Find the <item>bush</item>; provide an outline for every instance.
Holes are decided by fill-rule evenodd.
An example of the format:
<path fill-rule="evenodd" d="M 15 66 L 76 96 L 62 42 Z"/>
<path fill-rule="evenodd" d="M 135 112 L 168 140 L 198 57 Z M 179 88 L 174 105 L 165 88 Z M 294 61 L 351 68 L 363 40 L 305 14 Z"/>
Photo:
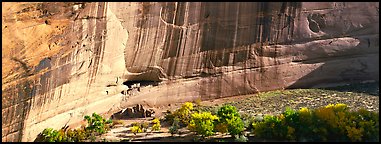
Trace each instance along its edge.
<path fill-rule="evenodd" d="M 67 141 L 71 142 L 80 142 L 86 139 L 87 138 L 87 134 L 85 128 L 81 128 L 79 129 L 69 130 L 67 131 L 67 135 L 70 140 Z"/>
<path fill-rule="evenodd" d="M 233 139 L 237 142 L 247 142 L 248 140 L 248 138 L 243 135 L 235 135 L 235 139 Z"/>
<path fill-rule="evenodd" d="M 48 128 L 44 129 L 42 133 L 41 132 L 36 140 L 36 141 L 49 142 L 80 142 L 87 139 L 91 136 L 96 136 L 94 135 L 102 134 L 109 130 L 109 124 L 113 123 L 112 122 L 111 120 L 106 120 L 102 117 L 95 113 L 94 114 L 93 112 L 92 117 L 86 115 L 84 118 L 88 122 L 88 126 L 86 127 L 84 126 L 78 129 L 70 130 L 72 129 L 66 130 L 67 127 L 59 130 L 53 130 L 52 128 Z"/>
<path fill-rule="evenodd" d="M 134 127 L 133 125 L 130 129 L 132 133 L 134 133 L 135 136 L 137 133 L 142 133 L 143 131 L 141 127 L 136 125 Z"/>
<path fill-rule="evenodd" d="M 88 137 L 86 132 L 85 129 L 77 129 L 73 130 L 69 129 L 70 130 L 65 131 L 65 129 L 61 129 L 57 131 L 58 130 L 54 130 L 51 128 L 45 128 L 42 133 L 40 133 L 37 139 L 37 141 L 48 142 L 79 142 L 84 140 Z"/>
<path fill-rule="evenodd" d="M 160 131 L 161 126 L 160 121 L 159 119 L 155 118 L 156 119 L 152 120 L 153 126 L 152 127 L 152 131 Z"/>
<path fill-rule="evenodd" d="M 190 118 L 190 114 L 192 113 L 193 109 L 193 104 L 190 102 L 186 102 L 180 108 L 176 110 L 172 113 L 171 111 L 167 110 L 165 117 L 165 121 L 166 121 L 171 124 L 172 123 L 174 122 L 174 118 L 179 118 L 180 121 L 179 126 L 187 126 L 189 124 Z"/>
<path fill-rule="evenodd" d="M 136 133 L 135 134 L 137 133 L 146 132 L 149 127 L 149 123 L 147 122 L 141 121 L 143 122 L 138 123 L 140 122 L 133 122 L 131 125 L 131 129 L 133 126 L 134 128 L 135 126 L 134 131 L 136 127 Z M 140 130 L 137 129 L 138 127 Z M 140 131 L 142 132 L 139 132 Z"/>
<path fill-rule="evenodd" d="M 247 130 L 252 130 L 252 123 L 255 122 L 256 118 L 255 120 L 255 117 L 249 114 L 243 113 L 242 115 L 241 113 L 241 118 L 244 124 L 244 128 Z"/>
<path fill-rule="evenodd" d="M 160 120 L 157 118 L 156 118 L 152 120 L 152 123 L 155 124 L 160 123 Z"/>
<path fill-rule="evenodd" d="M 172 136 L 177 133 L 178 133 L 178 128 L 180 127 L 179 124 L 179 119 L 178 118 L 174 118 L 172 125 L 172 126 L 169 127 L 169 132 L 170 132 Z"/>
<path fill-rule="evenodd" d="M 123 125 L 124 127 L 125 123 L 123 120 L 112 120 L 112 127 L 114 127 L 116 125 Z"/>
<path fill-rule="evenodd" d="M 112 122 L 111 120 L 107 120 L 102 117 L 99 115 L 93 112 L 92 117 L 88 116 L 85 116 L 84 119 L 87 120 L 88 124 L 88 127 L 87 125 L 86 130 L 90 130 L 92 132 L 97 132 L 99 134 L 104 134 L 108 129 L 109 131 L 109 124 L 113 123 Z"/>
<path fill-rule="evenodd" d="M 141 129 L 144 131 L 142 132 L 146 132 L 149 127 L 149 123 L 147 122 L 142 122 L 141 125 Z"/>
<path fill-rule="evenodd" d="M 201 102 L 202 102 L 201 98 L 198 98 L 194 101 L 197 106 L 201 106 Z"/>
<path fill-rule="evenodd" d="M 241 135 L 244 129 L 244 124 L 240 117 L 240 115 L 237 110 L 236 107 L 230 105 L 226 105 L 219 108 L 219 110 L 217 112 L 218 119 L 218 123 L 222 125 L 226 125 L 227 127 L 227 131 L 228 131 L 230 135 L 234 136 L 237 135 Z M 220 129 L 219 131 L 223 133 L 226 130 Z"/>
<path fill-rule="evenodd" d="M 141 127 L 141 123 L 137 122 L 133 122 L 132 124 L 131 122 L 131 126 L 136 126 Z"/>
<path fill-rule="evenodd" d="M 195 132 L 203 137 L 203 138 L 206 137 L 210 136 L 214 134 L 213 129 L 214 131 L 214 123 L 218 118 L 217 116 L 213 115 L 209 112 L 204 112 L 200 113 L 196 112 L 198 113 L 194 113 L 191 115 L 191 119 L 189 124 L 188 127 L 190 130 Z"/>
<path fill-rule="evenodd" d="M 190 120 L 190 115 L 193 109 L 193 104 L 191 102 L 187 102 L 183 104 L 180 109 L 178 109 L 174 112 L 174 116 L 179 118 L 180 122 L 184 124 L 184 125 L 188 125 Z"/>
<path fill-rule="evenodd" d="M 361 109 L 357 111 L 349 111 L 345 104 L 337 104 L 335 105 L 331 104 L 324 107 L 318 108 L 314 110 L 311 110 L 307 108 L 302 108 L 298 111 L 288 109 L 280 115 L 276 116 L 266 116 L 264 120 L 265 121 L 253 123 L 253 131 L 256 136 L 262 138 L 276 138 L 284 140 L 311 141 L 379 141 L 379 113 L 366 111 L 368 110 Z"/>
<path fill-rule="evenodd" d="M 169 122 L 167 123 L 172 124 L 174 121 L 175 116 L 171 111 L 167 110 L 164 117 L 164 121 Z"/>
<path fill-rule="evenodd" d="M 218 121 L 215 125 L 215 129 L 216 131 L 221 133 L 224 134 L 228 132 L 228 125 L 225 123 L 218 123 Z"/>
<path fill-rule="evenodd" d="M 218 111 L 217 110 L 217 115 L 220 119 L 221 122 L 225 122 L 228 119 L 230 119 L 234 117 L 240 117 L 240 115 L 237 111 L 236 107 L 229 105 L 225 105 L 221 107 L 220 107 Z"/>
<path fill-rule="evenodd" d="M 233 136 L 238 135 L 242 135 L 242 133 L 244 130 L 244 124 L 242 120 L 241 121 L 240 117 L 233 117 L 232 119 L 228 119 L 227 121 L 228 129 L 229 134 Z"/>
<path fill-rule="evenodd" d="M 287 134 L 285 130 L 285 128 L 282 124 L 283 115 L 279 116 L 274 116 L 266 115 L 263 122 L 255 123 L 253 123 L 253 129 L 255 132 L 255 136 L 261 138 L 276 139 L 280 139 L 284 138 Z M 287 127 L 286 128 L 287 130 Z"/>
<path fill-rule="evenodd" d="M 63 136 L 56 130 L 51 129 L 53 128 L 47 128 L 45 129 L 44 129 L 40 136 L 42 137 L 41 140 L 41 141 L 46 142 L 60 142 L 62 141 L 62 137 L 60 140 L 60 138 L 58 138 Z"/>
<path fill-rule="evenodd" d="M 375 141 L 379 141 L 379 113 L 371 112 L 368 111 L 364 109 L 360 109 L 352 115 L 357 115 L 356 121 L 358 122 L 358 126 L 361 128 L 363 128 L 363 139 L 366 141 L 370 141 L 374 142 Z"/>

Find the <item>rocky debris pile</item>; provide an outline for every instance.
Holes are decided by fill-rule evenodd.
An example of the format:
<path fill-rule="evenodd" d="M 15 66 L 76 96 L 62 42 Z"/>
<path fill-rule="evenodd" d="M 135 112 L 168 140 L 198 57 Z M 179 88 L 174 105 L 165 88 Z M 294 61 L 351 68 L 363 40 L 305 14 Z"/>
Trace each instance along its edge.
<path fill-rule="evenodd" d="M 129 86 L 127 85 L 122 85 L 118 86 L 121 87 L 116 91 L 121 91 L 122 94 L 127 95 L 134 95 L 138 92 L 140 92 L 140 83 L 137 83 Z"/>
<path fill-rule="evenodd" d="M 154 116 L 155 113 L 153 109 L 144 109 L 143 105 L 139 104 L 135 105 L 137 106 L 127 108 L 120 111 L 116 113 L 111 116 L 112 119 L 118 119 L 135 118 L 143 118 L 150 117 Z"/>

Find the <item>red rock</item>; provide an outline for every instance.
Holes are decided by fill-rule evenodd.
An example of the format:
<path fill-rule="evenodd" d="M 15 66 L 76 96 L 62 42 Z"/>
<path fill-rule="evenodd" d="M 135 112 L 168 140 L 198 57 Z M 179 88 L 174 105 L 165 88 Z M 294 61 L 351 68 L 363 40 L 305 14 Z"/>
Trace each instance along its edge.
<path fill-rule="evenodd" d="M 66 124 L 73 125 L 80 123 L 85 115 L 95 113 L 108 114 L 115 113 L 120 107 L 125 108 L 142 103 L 146 108 L 195 100 L 199 97 L 203 100 L 255 93 L 262 91 L 287 88 L 316 87 L 369 80 L 379 81 L 379 23 L 378 2 L 322 2 L 318 3 L 298 2 L 270 3 L 208 3 L 190 2 L 182 3 L 170 2 L 166 3 L 150 2 L 106 3 L 102 2 L 84 3 L 64 3 L 56 2 L 34 3 L 25 2 L 19 3 L 2 2 L 2 9 L 2 141 L 32 141 L 45 128 L 50 127 L 58 129 Z M 125 100 L 120 88 L 125 81 L 147 81 L 155 84 L 142 86 Z"/>

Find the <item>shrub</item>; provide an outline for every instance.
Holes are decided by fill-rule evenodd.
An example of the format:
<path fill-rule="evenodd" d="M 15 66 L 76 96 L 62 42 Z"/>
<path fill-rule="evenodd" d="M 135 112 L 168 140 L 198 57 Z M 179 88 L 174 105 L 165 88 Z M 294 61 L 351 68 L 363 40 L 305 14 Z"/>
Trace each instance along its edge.
<path fill-rule="evenodd" d="M 149 123 L 147 122 L 143 122 L 139 125 L 141 125 L 141 130 L 142 128 L 143 132 L 146 132 L 149 127 Z"/>
<path fill-rule="evenodd" d="M 218 121 L 215 125 L 215 129 L 216 131 L 221 133 L 224 134 L 228 132 L 228 125 L 225 123 L 218 123 Z"/>
<path fill-rule="evenodd" d="M 201 98 L 197 98 L 195 101 L 195 103 L 197 106 L 201 106 L 201 102 L 202 102 Z"/>
<path fill-rule="evenodd" d="M 364 109 L 359 109 L 358 111 L 353 114 L 358 116 L 356 121 L 358 122 L 358 126 L 364 129 L 363 134 L 363 139 L 366 141 L 379 141 L 379 113 L 371 112 L 368 111 Z"/>
<path fill-rule="evenodd" d="M 281 139 L 285 137 L 286 137 L 287 127 L 284 127 L 282 124 L 282 120 L 284 120 L 284 116 L 283 115 L 279 116 L 273 116 L 268 115 L 264 116 L 264 121 L 256 123 L 253 123 L 253 129 L 255 132 L 255 136 L 260 138 L 277 139 Z"/>
<path fill-rule="evenodd" d="M 235 139 L 233 139 L 237 142 L 247 142 L 248 140 L 248 138 L 246 136 L 242 135 L 235 135 Z"/>
<path fill-rule="evenodd" d="M 135 126 L 137 125 L 133 126 L 130 128 L 130 129 L 132 133 L 134 133 L 135 136 L 137 133 L 142 133 L 143 131 L 141 127 L 139 126 Z"/>
<path fill-rule="evenodd" d="M 109 124 L 113 123 L 112 122 L 111 120 L 107 120 L 102 117 L 99 115 L 93 112 L 92 117 L 88 116 L 85 116 L 84 119 L 87 120 L 88 124 L 88 127 L 87 125 L 86 130 L 90 130 L 92 132 L 97 132 L 99 134 L 104 134 L 108 129 L 109 131 Z"/>
<path fill-rule="evenodd" d="M 160 120 L 157 118 L 156 118 L 152 120 L 152 123 L 155 124 L 160 123 Z"/>
<path fill-rule="evenodd" d="M 60 134 L 59 134 L 57 130 L 53 130 L 52 128 L 48 128 L 44 129 L 41 135 L 42 136 L 42 140 L 40 141 L 47 142 L 59 142 L 58 138 Z"/>
<path fill-rule="evenodd" d="M 180 109 L 178 109 L 174 112 L 174 116 L 179 118 L 180 122 L 181 122 L 185 125 L 188 125 L 189 124 L 191 111 L 193 110 L 193 104 L 191 102 L 187 102 L 183 104 Z"/>
<path fill-rule="evenodd" d="M 125 122 L 121 120 L 112 120 L 112 126 L 119 125 L 125 125 Z"/>
<path fill-rule="evenodd" d="M 131 124 L 131 128 L 134 127 L 138 128 L 141 130 L 136 130 L 136 133 L 146 132 L 149 127 L 149 123 L 147 122 L 141 121 L 143 122 L 138 123 L 140 122 L 134 122 Z M 142 131 L 140 132 L 137 131 Z"/>
<path fill-rule="evenodd" d="M 152 120 L 153 126 L 152 127 L 152 131 L 160 131 L 161 126 L 160 121 L 159 119 L 155 118 L 156 119 Z"/>
<path fill-rule="evenodd" d="M 169 127 L 169 132 L 170 132 L 172 136 L 177 133 L 178 133 L 178 128 L 180 127 L 179 124 L 179 119 L 178 118 L 174 118 L 172 125 L 172 126 Z"/>
<path fill-rule="evenodd" d="M 230 119 L 234 117 L 240 117 L 240 114 L 237 112 L 236 107 L 230 105 L 226 105 L 221 107 L 220 107 L 217 113 L 217 115 L 219 118 L 221 122 L 225 122 L 228 119 Z"/>
<path fill-rule="evenodd" d="M 227 131 L 228 131 L 230 135 L 234 136 L 237 135 L 241 135 L 241 134 L 244 129 L 244 124 L 240 117 L 240 115 L 235 107 L 230 105 L 226 105 L 219 108 L 219 110 L 217 112 L 218 119 L 218 123 L 222 124 L 227 126 Z M 220 132 L 224 131 L 223 128 Z"/>
<path fill-rule="evenodd" d="M 242 120 L 241 121 L 240 117 L 233 117 L 232 119 L 228 119 L 227 121 L 228 129 L 229 134 L 233 136 L 238 135 L 242 135 L 242 133 L 244 129 L 244 124 Z"/>
<path fill-rule="evenodd" d="M 69 130 L 67 131 L 67 135 L 69 139 L 68 141 L 71 142 L 80 142 L 86 139 L 87 138 L 87 134 L 84 128 L 80 128 L 80 129 Z"/>
<path fill-rule="evenodd" d="M 37 139 L 37 141 L 50 142 L 80 142 L 87 139 L 91 136 L 93 137 L 98 134 L 102 134 L 109 130 L 109 124 L 113 122 L 110 120 L 106 120 L 97 114 L 93 113 L 92 117 L 88 116 L 85 116 L 84 119 L 88 121 L 88 125 L 87 127 L 83 126 L 81 128 L 72 130 L 71 129 L 67 130 L 65 129 L 67 128 L 63 128 L 57 131 L 58 130 L 53 130 L 52 128 L 48 128 L 44 129 L 42 133 L 40 133 Z"/>
<path fill-rule="evenodd" d="M 255 117 L 253 117 L 253 116 L 249 114 L 243 113 L 242 115 L 241 113 L 241 118 L 244 124 L 244 128 L 247 130 L 251 130 L 252 128 L 252 123 L 255 122 Z"/>
<path fill-rule="evenodd" d="M 209 112 L 204 112 L 200 113 L 196 112 L 198 113 L 194 113 L 191 115 L 191 119 L 189 124 L 188 127 L 191 131 L 195 131 L 195 132 L 203 137 L 203 138 L 206 137 L 210 136 L 214 134 L 213 129 L 214 131 L 214 121 L 218 119 L 218 117 L 214 115 L 213 115 Z"/>
<path fill-rule="evenodd" d="M 141 127 L 141 123 L 137 122 L 133 122 L 132 124 L 131 122 L 131 126 L 136 126 Z"/>
<path fill-rule="evenodd" d="M 172 124 L 174 121 L 175 116 L 171 111 L 167 110 L 164 117 L 164 121 L 169 122 L 167 123 Z"/>
<path fill-rule="evenodd" d="M 178 117 L 181 123 L 179 123 L 180 127 L 182 125 L 188 125 L 190 120 L 190 114 L 192 113 L 193 109 L 193 103 L 189 102 L 185 102 L 180 108 L 176 110 L 172 113 L 171 111 L 167 110 L 165 117 L 165 121 L 167 121 L 169 123 L 173 123 L 174 118 Z"/>
<path fill-rule="evenodd" d="M 77 131 L 70 130 L 65 131 L 65 129 L 61 129 L 57 131 L 58 130 L 54 130 L 51 128 L 47 128 L 43 130 L 43 131 L 38 137 L 39 140 L 37 141 L 48 142 L 77 142 L 85 139 L 86 137 L 87 136 L 82 134 L 82 133 L 79 135 L 78 136 Z"/>
<path fill-rule="evenodd" d="M 357 111 L 349 111 L 345 104 L 329 104 L 329 105 L 312 110 L 306 108 L 302 108 L 298 111 L 288 109 L 280 115 L 276 116 L 269 116 L 265 117 L 264 121 L 253 123 L 253 132 L 257 137 L 266 138 L 273 138 L 303 141 L 379 141 L 379 113 L 366 111 L 368 110 L 361 109 Z"/>

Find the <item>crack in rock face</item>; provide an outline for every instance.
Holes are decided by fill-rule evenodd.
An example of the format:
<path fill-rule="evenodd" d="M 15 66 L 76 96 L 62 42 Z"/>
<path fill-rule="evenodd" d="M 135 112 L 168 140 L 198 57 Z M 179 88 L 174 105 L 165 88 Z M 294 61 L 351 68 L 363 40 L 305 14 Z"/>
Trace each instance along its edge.
<path fill-rule="evenodd" d="M 313 14 L 309 14 L 307 17 L 307 19 L 309 23 L 309 29 L 314 32 L 317 33 L 322 29 L 324 29 L 326 26 L 326 22 L 322 14 L 314 13 Z"/>

